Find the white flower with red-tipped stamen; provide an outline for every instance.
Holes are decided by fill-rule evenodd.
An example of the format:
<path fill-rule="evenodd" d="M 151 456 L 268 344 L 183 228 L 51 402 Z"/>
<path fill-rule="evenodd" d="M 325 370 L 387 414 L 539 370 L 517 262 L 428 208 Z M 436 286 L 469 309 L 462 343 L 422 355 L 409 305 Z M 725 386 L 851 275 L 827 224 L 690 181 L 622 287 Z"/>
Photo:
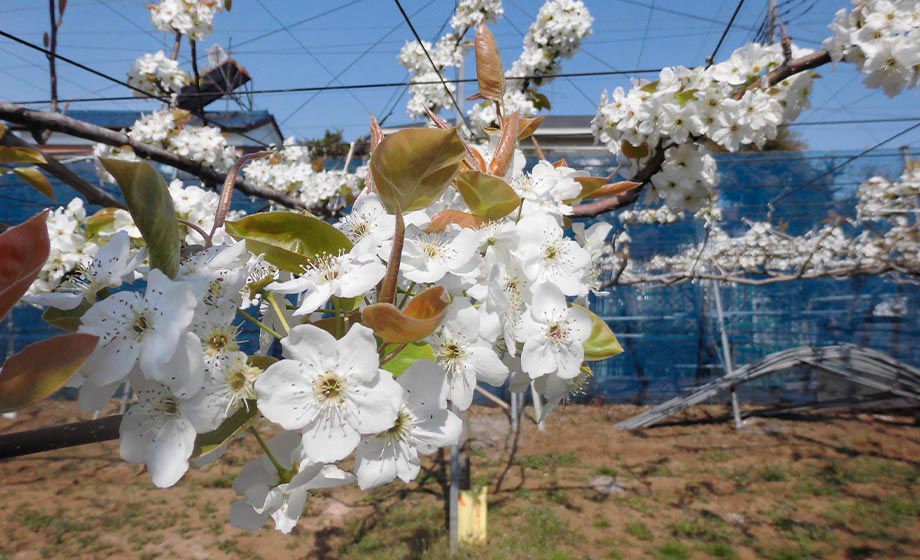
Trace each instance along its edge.
<path fill-rule="evenodd" d="M 104 386 L 124 379 L 137 362 L 145 377 L 154 380 L 160 379 L 160 368 L 174 356 L 181 336 L 189 326 L 193 318 L 198 300 L 190 284 L 171 280 L 157 268 L 149 272 L 145 295 L 132 292 L 120 292 L 97 303 L 84 314 L 79 331 L 95 335 L 100 338 L 98 345 L 81 370 L 89 383 L 98 386 Z"/>
<path fill-rule="evenodd" d="M 396 380 L 405 392 L 395 425 L 387 431 L 363 438 L 356 451 L 355 471 L 360 489 L 368 489 L 385 484 L 398 477 L 405 483 L 415 479 L 420 469 L 419 454 L 431 454 L 439 448 L 457 443 L 463 425 L 459 417 L 447 410 L 447 397 L 448 389 L 445 372 L 438 365 L 426 360 L 421 360 L 412 365 Z"/>
<path fill-rule="evenodd" d="M 392 427 L 397 417 L 402 390 L 390 373 L 379 368 L 379 359 L 372 330 L 356 323 L 340 341 L 320 328 L 310 325 L 297 325 L 281 341 L 284 359 L 268 367 L 254 383 L 259 408 L 265 417 L 289 430 L 302 430 L 304 451 L 313 461 L 330 462 L 342 459 L 355 449 L 362 435 L 379 433 Z"/>
<path fill-rule="evenodd" d="M 564 379 L 577 377 L 584 359 L 584 343 L 590 335 L 592 326 L 590 316 L 583 310 L 568 306 L 562 292 L 554 285 L 546 283 L 538 286 L 533 290 L 533 300 L 528 313 L 524 315 L 519 332 L 519 338 L 524 344 L 521 354 L 522 369 L 535 379 L 551 372 Z"/>
<path fill-rule="evenodd" d="M 545 214 L 538 214 L 522 218 L 515 229 L 516 248 L 511 252 L 519 258 L 529 281 L 535 284 L 547 282 L 558 286 L 565 295 L 579 296 L 587 294 L 587 288 L 582 280 L 585 270 L 590 264 L 590 255 L 573 240 L 565 237 L 563 230 L 552 216 Z"/>
<path fill-rule="evenodd" d="M 362 250 L 370 245 L 360 245 L 350 252 L 338 255 L 324 255 L 316 258 L 312 264 L 297 278 L 284 282 L 274 282 L 266 288 L 271 291 L 284 294 L 302 293 L 298 309 L 294 312 L 295 316 L 306 315 L 317 310 L 333 296 L 349 298 L 365 294 L 377 284 L 386 273 L 386 268 L 373 253 L 368 253 Z"/>

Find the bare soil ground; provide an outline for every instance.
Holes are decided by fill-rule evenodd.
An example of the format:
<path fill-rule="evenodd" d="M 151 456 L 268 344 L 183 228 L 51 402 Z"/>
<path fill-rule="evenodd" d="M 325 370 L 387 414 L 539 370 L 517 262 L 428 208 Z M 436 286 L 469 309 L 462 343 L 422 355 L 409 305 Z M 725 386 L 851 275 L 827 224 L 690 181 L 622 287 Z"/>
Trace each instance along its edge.
<path fill-rule="evenodd" d="M 789 419 L 758 420 L 736 432 L 723 408 L 695 408 L 680 419 L 685 422 L 623 434 L 612 426 L 640 410 L 631 406 L 570 406 L 551 414 L 544 432 L 526 421 L 515 449 L 506 414 L 495 408 L 475 407 L 472 412 L 472 476 L 474 486 L 489 486 L 489 544 L 462 549 L 461 558 L 744 558 L 920 558 L 920 431 L 912 417 L 873 415 L 807 415 Z M 446 473 L 442 461 L 430 460 L 416 484 L 396 484 L 368 494 L 349 487 L 312 496 L 299 527 L 287 537 L 267 528 L 255 534 L 228 526 L 234 473 L 259 451 L 250 438 L 236 442 L 222 460 L 191 472 L 174 489 L 156 490 L 145 472 L 120 460 L 115 441 L 0 461 L 0 560 L 111 558 L 167 559 L 280 558 L 446 558 L 445 505 Z M 0 434 L 80 420 L 73 402 L 51 401 L 24 411 L 17 420 L 0 420 Z"/>

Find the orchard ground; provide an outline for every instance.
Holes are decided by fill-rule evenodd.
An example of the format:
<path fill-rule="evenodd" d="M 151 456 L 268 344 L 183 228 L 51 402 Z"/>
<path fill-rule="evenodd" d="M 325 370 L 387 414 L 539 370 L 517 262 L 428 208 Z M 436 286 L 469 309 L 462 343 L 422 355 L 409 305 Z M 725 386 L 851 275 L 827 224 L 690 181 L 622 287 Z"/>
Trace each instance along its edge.
<path fill-rule="evenodd" d="M 472 408 L 472 485 L 489 487 L 489 545 L 464 549 L 461 558 L 849 558 L 920 558 L 920 429 L 910 415 L 805 415 L 790 419 L 755 420 L 741 432 L 734 429 L 723 407 L 696 408 L 674 423 L 631 434 L 617 431 L 613 424 L 639 411 L 637 407 L 572 405 L 553 412 L 543 433 L 527 420 L 514 453 L 507 416 L 498 408 Z M 443 462 L 425 461 L 419 480 L 409 485 L 395 484 L 365 494 L 352 487 L 313 494 L 297 529 L 286 536 L 268 528 L 256 534 L 229 527 L 233 474 L 259 451 L 250 437 L 236 442 L 220 461 L 191 471 L 178 485 L 165 491 L 153 487 L 148 473 L 119 459 L 116 441 L 0 461 L 0 560 L 51 558 L 266 558 L 446 558 L 445 504 L 446 478 Z M 15 420 L 0 420 L 0 434 L 82 419 L 73 402 L 54 400 L 28 408 Z"/>

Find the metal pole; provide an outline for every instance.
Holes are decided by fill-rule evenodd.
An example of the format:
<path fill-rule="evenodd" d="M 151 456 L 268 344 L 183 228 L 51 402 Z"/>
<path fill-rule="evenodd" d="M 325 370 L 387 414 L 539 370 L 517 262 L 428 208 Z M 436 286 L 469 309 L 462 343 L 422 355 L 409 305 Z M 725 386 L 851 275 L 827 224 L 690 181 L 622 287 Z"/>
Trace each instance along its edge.
<path fill-rule="evenodd" d="M 716 307 L 718 324 L 720 332 L 721 343 L 724 357 L 726 374 L 731 375 L 733 371 L 733 364 L 730 347 L 724 320 L 724 314 L 721 300 L 719 283 L 711 280 L 711 285 L 713 289 Z M 742 422 L 740 414 L 740 408 L 736 392 L 734 386 L 731 387 L 731 400 L 736 429 L 742 428 Z"/>

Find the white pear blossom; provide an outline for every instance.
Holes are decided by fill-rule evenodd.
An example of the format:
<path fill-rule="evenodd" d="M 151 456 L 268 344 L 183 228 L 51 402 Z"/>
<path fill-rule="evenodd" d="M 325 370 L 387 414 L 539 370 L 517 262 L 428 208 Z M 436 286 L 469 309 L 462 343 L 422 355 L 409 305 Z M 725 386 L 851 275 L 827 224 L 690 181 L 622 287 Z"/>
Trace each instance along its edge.
<path fill-rule="evenodd" d="M 266 418 L 290 430 L 302 430 L 305 454 L 314 461 L 327 462 L 342 459 L 355 449 L 362 435 L 379 433 L 392 427 L 397 417 L 402 390 L 389 372 L 379 369 L 379 361 L 372 330 L 357 323 L 338 341 L 329 333 L 311 325 L 298 325 L 281 341 L 284 359 L 268 367 L 254 384 L 260 410 Z"/>
<path fill-rule="evenodd" d="M 98 345 L 81 370 L 86 378 L 94 385 L 106 385 L 124 379 L 137 362 L 147 379 L 160 379 L 162 366 L 173 357 L 183 331 L 189 327 L 195 312 L 197 298 L 190 284 L 171 280 L 158 269 L 152 269 L 148 274 L 146 290 L 143 296 L 137 293 L 123 291 L 96 303 L 83 316 L 79 331 L 95 335 L 100 338 Z"/>
<path fill-rule="evenodd" d="M 429 337 L 429 342 L 437 358 L 437 362 L 446 372 L 450 391 L 449 398 L 453 405 L 464 411 L 471 405 L 477 380 L 481 380 L 493 386 L 500 386 L 507 378 L 508 370 L 493 349 L 492 344 L 481 336 L 481 326 L 480 311 L 473 306 L 469 300 L 458 297 L 448 308 L 448 314 L 440 330 Z"/>
<path fill-rule="evenodd" d="M 363 438 L 355 453 L 355 472 L 359 486 L 363 489 L 373 488 L 389 482 L 397 477 L 405 483 L 416 479 L 420 469 L 419 454 L 431 454 L 440 447 L 456 444 L 461 432 L 462 424 L 458 416 L 447 410 L 447 388 L 445 372 L 431 361 L 422 360 L 417 362 L 400 375 L 397 381 L 403 389 L 403 399 L 395 425 L 387 431 Z"/>
<path fill-rule="evenodd" d="M 529 313 L 524 316 L 520 327 L 519 338 L 524 344 L 521 354 L 522 369 L 535 379 L 545 374 L 553 374 L 564 379 L 574 378 L 579 373 L 584 357 L 583 343 L 589 338 L 591 331 L 591 319 L 585 311 L 567 305 L 563 293 L 553 284 L 545 283 L 534 287 L 534 299 L 529 309 Z"/>
<path fill-rule="evenodd" d="M 276 529 L 286 534 L 292 531 L 305 508 L 309 490 L 334 488 L 352 483 L 355 477 L 334 466 L 314 462 L 304 453 L 299 434 L 292 432 L 285 432 L 270 440 L 266 444 L 274 459 L 284 471 L 279 472 L 272 460 L 265 456 L 253 460 L 244 467 L 234 482 L 233 487 L 237 494 L 244 498 L 233 503 L 230 516 L 231 523 L 236 527 L 255 531 L 261 529 L 269 517 L 273 519 Z"/>
<path fill-rule="evenodd" d="M 516 248 L 513 252 L 520 260 L 529 281 L 534 285 L 545 282 L 550 282 L 559 287 L 565 295 L 578 296 L 587 294 L 587 289 L 582 282 L 582 278 L 590 263 L 590 255 L 573 240 L 565 237 L 562 229 L 551 215 L 540 214 L 522 218 L 515 229 Z"/>

